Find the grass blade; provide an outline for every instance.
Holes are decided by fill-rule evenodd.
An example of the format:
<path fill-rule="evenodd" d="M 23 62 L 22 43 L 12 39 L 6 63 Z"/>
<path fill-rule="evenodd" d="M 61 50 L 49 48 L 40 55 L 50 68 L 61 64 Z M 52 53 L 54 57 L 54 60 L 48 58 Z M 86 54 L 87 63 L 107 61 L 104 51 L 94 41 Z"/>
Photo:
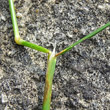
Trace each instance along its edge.
<path fill-rule="evenodd" d="M 99 32 L 103 30 L 109 26 L 110 26 L 110 22 L 108 22 L 108 23 L 94 31 L 81 39 L 69 46 L 65 49 L 55 55 L 56 57 L 61 55 L 70 50 L 75 46 L 87 39 L 88 39 L 94 36 L 99 33 Z"/>

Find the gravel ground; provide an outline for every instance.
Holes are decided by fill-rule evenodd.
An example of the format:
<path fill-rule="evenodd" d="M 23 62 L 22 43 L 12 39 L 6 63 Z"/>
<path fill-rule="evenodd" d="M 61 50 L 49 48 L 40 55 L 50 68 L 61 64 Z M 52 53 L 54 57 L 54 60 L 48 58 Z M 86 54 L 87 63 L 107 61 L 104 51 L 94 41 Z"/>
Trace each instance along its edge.
<path fill-rule="evenodd" d="M 91 39 L 87 40 L 73 48 L 72 50 L 58 58 L 57 61 L 53 84 L 53 92 L 52 97 L 51 110 L 110 110 L 110 28 L 107 28 Z M 15 4 L 18 21 L 19 28 L 21 37 L 26 40 L 37 44 L 45 47 L 51 50 L 53 49 L 53 44 L 57 41 L 57 47 L 56 52 L 58 52 L 86 35 L 96 29 L 110 21 L 110 0 L 15 0 Z M 42 110 L 42 105 L 43 95 L 45 82 L 45 78 L 47 55 L 43 53 L 36 51 L 26 47 L 19 46 L 14 42 L 14 38 L 11 20 L 9 10 L 8 0 L 0 0 L 0 89 L 0 110 Z"/>

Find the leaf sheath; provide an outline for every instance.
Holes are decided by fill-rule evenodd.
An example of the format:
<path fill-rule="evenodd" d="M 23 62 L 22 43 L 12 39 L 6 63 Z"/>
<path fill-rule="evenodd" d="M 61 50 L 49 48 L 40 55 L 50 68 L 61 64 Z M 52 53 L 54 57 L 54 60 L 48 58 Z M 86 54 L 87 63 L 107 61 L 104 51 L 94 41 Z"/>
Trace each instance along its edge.
<path fill-rule="evenodd" d="M 45 86 L 44 95 L 43 106 L 43 110 L 50 110 L 51 97 L 52 93 L 52 83 L 55 69 L 56 61 L 56 57 L 52 57 L 52 58 L 48 60 L 48 64 L 46 76 Z"/>

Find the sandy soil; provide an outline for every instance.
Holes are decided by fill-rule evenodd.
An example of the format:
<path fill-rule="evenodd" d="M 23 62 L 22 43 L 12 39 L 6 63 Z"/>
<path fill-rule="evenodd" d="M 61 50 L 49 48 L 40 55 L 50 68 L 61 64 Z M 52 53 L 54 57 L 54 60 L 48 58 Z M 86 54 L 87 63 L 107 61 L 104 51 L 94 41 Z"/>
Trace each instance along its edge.
<path fill-rule="evenodd" d="M 54 77 L 53 86 L 53 92 L 52 97 L 51 110 L 110 110 L 110 27 L 99 33 L 99 34 L 75 47 L 72 50 L 58 58 Z M 53 49 L 53 45 L 56 40 L 57 44 L 56 52 L 60 51 L 69 45 L 96 29 L 110 21 L 110 0 L 15 0 L 15 4 L 18 21 L 19 28 L 21 37 L 24 39 L 37 44 L 45 47 L 51 50 Z M 45 82 L 45 78 L 47 55 L 43 53 L 33 50 L 29 48 L 20 46 L 15 43 L 9 9 L 8 0 L 0 0 L 0 110 L 42 110 L 42 105 L 43 95 Z"/>

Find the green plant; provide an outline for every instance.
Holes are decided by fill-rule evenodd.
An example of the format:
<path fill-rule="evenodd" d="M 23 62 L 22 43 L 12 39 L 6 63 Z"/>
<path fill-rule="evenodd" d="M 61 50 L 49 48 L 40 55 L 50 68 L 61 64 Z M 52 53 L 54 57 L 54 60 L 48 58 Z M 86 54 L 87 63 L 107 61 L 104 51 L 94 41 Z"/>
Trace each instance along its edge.
<path fill-rule="evenodd" d="M 103 26 L 98 29 L 94 31 L 88 35 L 77 41 L 71 45 L 67 47 L 67 48 L 56 54 L 55 53 L 55 47 L 52 53 L 50 50 L 49 50 L 41 46 L 31 43 L 20 38 L 19 31 L 17 23 L 15 11 L 14 6 L 13 0 L 9 0 L 9 4 L 11 16 L 13 26 L 14 34 L 15 37 L 14 38 L 16 43 L 20 45 L 26 46 L 39 51 L 43 52 L 48 54 L 48 63 L 46 75 L 45 88 L 44 95 L 43 106 L 43 110 L 50 110 L 51 97 L 52 91 L 52 82 L 55 69 L 56 61 L 57 57 L 72 49 L 72 48 L 85 40 L 90 38 L 97 34 L 98 33 L 103 30 L 107 27 L 110 26 L 110 22 L 109 22 Z"/>

